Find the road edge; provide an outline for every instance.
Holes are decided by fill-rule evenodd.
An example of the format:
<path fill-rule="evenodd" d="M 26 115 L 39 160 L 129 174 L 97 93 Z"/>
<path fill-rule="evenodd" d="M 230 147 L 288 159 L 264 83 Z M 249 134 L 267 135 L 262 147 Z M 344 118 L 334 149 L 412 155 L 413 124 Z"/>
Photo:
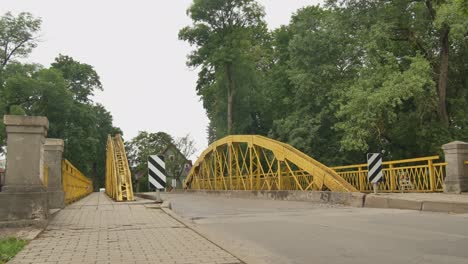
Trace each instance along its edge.
<path fill-rule="evenodd" d="M 246 264 L 269 264 L 269 263 L 259 259 L 256 257 L 251 257 L 244 254 L 235 248 L 230 245 L 230 243 L 211 234 L 207 234 L 206 232 L 202 230 L 195 224 L 189 220 L 179 215 L 171 209 L 171 205 L 170 201 L 166 200 L 164 202 L 165 204 L 161 206 L 161 210 L 162 210 L 167 214 L 187 227 L 196 233 L 230 254 L 236 258 L 240 260 L 241 263 Z"/>

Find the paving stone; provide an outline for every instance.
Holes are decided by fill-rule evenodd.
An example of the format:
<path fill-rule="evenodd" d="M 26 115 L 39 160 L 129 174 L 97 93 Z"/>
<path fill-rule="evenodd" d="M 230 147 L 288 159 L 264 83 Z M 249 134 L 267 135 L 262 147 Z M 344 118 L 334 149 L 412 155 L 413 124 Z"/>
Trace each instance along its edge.
<path fill-rule="evenodd" d="M 133 203 L 118 203 L 114 202 L 102 193 L 94 193 L 89 196 L 69 206 L 57 213 L 44 232 L 31 242 L 9 263 L 13 264 L 24 263 L 78 263 L 82 264 L 91 263 L 150 263 L 173 264 L 203 263 L 210 262 L 223 264 L 242 263 L 227 252 L 183 225 L 158 208 L 145 206 L 140 200 Z"/>

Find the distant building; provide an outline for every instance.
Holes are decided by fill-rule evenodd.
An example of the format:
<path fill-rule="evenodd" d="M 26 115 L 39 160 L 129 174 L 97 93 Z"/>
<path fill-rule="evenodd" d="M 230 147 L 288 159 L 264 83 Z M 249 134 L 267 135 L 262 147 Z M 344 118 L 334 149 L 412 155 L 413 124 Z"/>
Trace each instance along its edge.
<path fill-rule="evenodd" d="M 166 167 L 167 183 L 168 189 L 167 187 L 168 192 L 171 188 L 176 189 L 182 189 L 184 181 L 185 181 L 186 177 L 192 166 L 192 162 L 186 158 L 174 144 L 171 144 L 162 151 L 161 155 L 163 155 Z"/>

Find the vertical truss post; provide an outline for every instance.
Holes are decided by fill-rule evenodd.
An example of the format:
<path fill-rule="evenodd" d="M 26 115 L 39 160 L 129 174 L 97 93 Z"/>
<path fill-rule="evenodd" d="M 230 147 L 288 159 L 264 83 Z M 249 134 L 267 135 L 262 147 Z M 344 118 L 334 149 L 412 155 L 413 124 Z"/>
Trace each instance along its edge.
<path fill-rule="evenodd" d="M 253 171 L 253 160 L 252 151 L 252 147 L 249 143 L 248 149 L 249 147 L 249 173 L 250 189 L 253 190 L 254 190 L 254 186 L 253 179 L 254 178 Z"/>
<path fill-rule="evenodd" d="M 228 164 L 229 182 L 229 189 L 232 190 L 233 188 L 232 170 L 232 153 L 231 149 L 232 143 L 228 143 L 227 145 L 228 151 L 227 153 L 228 157 Z"/>
<path fill-rule="evenodd" d="M 390 184 L 390 188 L 392 192 L 396 190 L 396 180 L 395 175 L 394 166 L 393 164 L 389 164 L 389 170 Z"/>
<path fill-rule="evenodd" d="M 281 169 L 281 161 L 279 160 L 277 160 L 277 164 L 278 168 L 277 167 L 278 179 L 278 190 L 283 190 L 284 186 L 283 186 L 284 184 Z"/>
<path fill-rule="evenodd" d="M 255 151 L 257 160 L 257 174 L 255 178 L 256 178 L 257 182 L 257 188 L 256 188 L 259 192 L 262 187 L 260 184 L 260 179 L 261 175 L 260 172 L 262 167 L 262 163 L 260 159 L 259 148 L 257 147 L 255 147 Z"/>

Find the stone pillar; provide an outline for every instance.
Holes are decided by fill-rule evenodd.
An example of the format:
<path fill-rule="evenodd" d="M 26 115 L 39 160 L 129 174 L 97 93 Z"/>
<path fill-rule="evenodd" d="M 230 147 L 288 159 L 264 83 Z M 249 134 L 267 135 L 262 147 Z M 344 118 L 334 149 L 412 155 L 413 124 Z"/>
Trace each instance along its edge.
<path fill-rule="evenodd" d="M 61 139 L 52 139 L 48 138 L 45 140 L 44 151 L 44 161 L 48 168 L 48 184 L 47 188 L 49 209 L 64 208 L 65 206 L 65 200 L 62 184 L 62 159 L 64 147 L 64 141 Z"/>
<path fill-rule="evenodd" d="M 48 205 L 46 189 L 41 180 L 43 176 L 44 148 L 45 139 L 49 125 L 47 117 L 16 116 L 6 115 L 4 119 L 7 135 L 7 147 L 5 184 L 0 195 L 0 221 L 8 221 L 13 222 L 19 225 L 21 221 L 34 223 L 47 221 L 48 213 Z"/>
<path fill-rule="evenodd" d="M 444 192 L 455 193 L 468 192 L 468 166 L 463 163 L 468 160 L 468 143 L 459 141 L 455 141 L 444 145 L 443 144 L 442 148 L 445 154 L 445 160 L 448 164 L 446 168 L 446 176 L 444 184 Z"/>

